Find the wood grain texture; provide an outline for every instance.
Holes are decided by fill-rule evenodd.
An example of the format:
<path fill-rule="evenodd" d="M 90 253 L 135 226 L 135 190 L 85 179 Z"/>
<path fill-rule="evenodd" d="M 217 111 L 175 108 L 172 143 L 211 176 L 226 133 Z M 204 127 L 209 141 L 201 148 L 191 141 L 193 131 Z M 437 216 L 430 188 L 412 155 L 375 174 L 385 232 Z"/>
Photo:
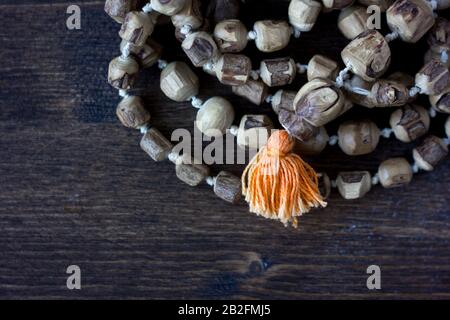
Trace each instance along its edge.
<path fill-rule="evenodd" d="M 114 116 L 119 97 L 106 81 L 108 63 L 119 51 L 118 25 L 103 13 L 103 1 L 77 1 L 82 10 L 82 31 L 68 31 L 65 26 L 66 8 L 71 1 L 3 0 L 0 9 L 1 20 L 0 81 L 0 298 L 150 298 L 154 299 L 231 298 L 271 299 L 352 298 L 450 298 L 450 169 L 447 161 L 431 173 L 417 175 L 406 189 L 388 190 L 377 187 L 361 200 L 345 202 L 334 189 L 327 209 L 314 212 L 302 218 L 298 231 L 249 214 L 245 204 L 233 206 L 218 199 L 206 184 L 194 189 L 176 179 L 174 167 L 170 162 L 154 163 L 139 147 L 140 133 L 122 127 Z M 263 58 L 274 58 L 289 55 L 304 64 L 317 52 L 335 58 L 348 41 L 336 31 L 337 13 L 321 14 L 317 26 L 280 53 L 266 54 L 257 53 L 252 43 L 246 52 L 255 64 Z M 158 69 L 154 67 L 142 73 L 135 92 L 143 95 L 155 125 L 167 136 L 176 128 L 191 128 L 196 113 L 188 103 L 173 103 L 163 96 L 158 87 Z M 368 170 L 375 172 L 379 163 L 387 158 L 406 155 L 410 159 L 413 145 L 384 139 L 375 153 L 351 159 L 336 148 L 329 148 L 321 156 L 310 159 L 315 167 L 335 177 L 339 170 Z M 217 94 L 227 97 L 237 109 L 236 124 L 244 113 L 263 113 L 275 117 L 268 106 L 253 106 L 211 77 L 195 69 L 201 80 L 201 99 Z M 394 69 L 413 73 L 421 67 L 425 44 L 409 45 L 399 41 L 392 43 Z M 261 18 L 286 18 L 288 1 L 259 1 L 248 2 L 242 15 L 247 26 Z M 174 37 L 172 26 L 163 26 L 156 29 L 155 39 L 165 45 L 164 58 L 171 61 L 177 58 L 187 61 Z M 356 108 L 343 118 L 369 117 L 382 126 L 388 125 L 388 111 Z M 373 292 L 366 289 L 366 268 L 373 263 L 382 268 L 382 291 Z M 82 291 L 66 290 L 66 267 L 72 264 L 80 265 L 82 272 Z M 433 122 L 431 131 L 436 135 L 443 136 L 445 116 L 439 115 Z M 215 166 L 214 171 L 227 170 L 239 175 L 243 166 Z M 301 77 L 290 88 L 297 89 L 306 79 Z M 334 133 L 340 120 L 328 126 L 329 132 Z"/>

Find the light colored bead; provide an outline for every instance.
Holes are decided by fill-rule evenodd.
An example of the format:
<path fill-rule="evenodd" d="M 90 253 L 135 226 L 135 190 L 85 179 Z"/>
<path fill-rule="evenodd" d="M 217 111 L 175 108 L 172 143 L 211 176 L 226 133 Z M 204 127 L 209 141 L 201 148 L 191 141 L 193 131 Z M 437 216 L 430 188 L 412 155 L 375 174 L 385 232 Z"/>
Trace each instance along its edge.
<path fill-rule="evenodd" d="M 342 9 L 347 7 L 353 4 L 354 0 L 322 0 L 322 2 L 324 6 L 324 8 L 329 9 Z"/>
<path fill-rule="evenodd" d="M 352 172 L 341 172 L 339 173 L 336 181 L 339 192 L 343 198 L 349 200 L 362 198 L 366 194 L 371 190 L 372 185 L 371 176 L 368 171 L 354 171 Z"/>
<path fill-rule="evenodd" d="M 278 115 L 280 111 L 280 109 L 286 109 L 292 111 L 294 110 L 294 105 L 293 105 L 295 97 L 297 93 L 295 91 L 291 91 L 285 90 L 281 89 L 283 90 L 278 90 L 273 96 L 271 100 L 271 103 L 273 111 Z"/>
<path fill-rule="evenodd" d="M 436 95 L 430 95 L 429 98 L 430 103 L 435 110 L 439 112 L 450 114 L 450 86 L 448 86 L 440 93 Z"/>
<path fill-rule="evenodd" d="M 186 155 L 184 155 L 179 157 L 176 161 L 176 174 L 179 179 L 189 185 L 194 187 L 198 185 L 204 181 L 209 175 L 210 171 L 208 167 L 202 164 L 196 164 L 193 159 Z"/>
<path fill-rule="evenodd" d="M 260 70 L 260 76 L 264 83 L 271 87 L 275 87 L 284 86 L 292 83 L 296 76 L 297 70 L 295 61 L 288 57 L 286 58 L 269 59 L 261 61 Z"/>
<path fill-rule="evenodd" d="M 120 56 L 112 60 L 109 65 L 108 77 L 108 81 L 114 88 L 119 89 L 127 90 L 131 88 L 135 81 L 138 75 L 139 70 L 139 66 L 135 59 L 131 57 L 124 57 Z"/>
<path fill-rule="evenodd" d="M 226 99 L 219 97 L 213 97 L 206 101 L 200 109 L 197 114 L 196 123 L 197 128 L 205 135 L 209 137 L 216 137 L 221 136 L 226 133 L 226 130 L 230 128 L 234 120 L 234 110 L 232 106 Z"/>
<path fill-rule="evenodd" d="M 381 184 L 384 188 L 389 188 L 400 187 L 408 184 L 412 181 L 413 173 L 411 166 L 408 161 L 404 158 L 392 158 L 382 162 L 379 167 L 378 172 L 379 179 Z"/>
<path fill-rule="evenodd" d="M 408 143 L 415 140 L 420 137 L 424 135 L 428 132 L 430 124 L 430 118 L 428 113 L 426 109 L 420 106 L 416 105 L 409 105 L 409 104 L 393 112 L 390 118 L 390 125 L 397 139 L 403 142 Z"/>
<path fill-rule="evenodd" d="M 321 153 L 325 149 L 328 144 L 329 136 L 324 126 L 322 126 L 314 136 L 309 139 L 305 141 L 301 141 L 297 139 L 296 140 L 295 150 L 301 155 L 317 155 Z"/>
<path fill-rule="evenodd" d="M 406 104 L 410 99 L 409 93 L 409 89 L 403 84 L 399 82 L 392 80 L 378 79 L 372 86 L 370 94 L 370 98 L 376 107 L 387 107 L 402 106 Z"/>
<path fill-rule="evenodd" d="M 160 45 L 153 41 L 149 39 L 142 47 L 130 46 L 130 52 L 134 54 L 141 68 L 148 68 L 154 65 L 161 57 L 162 49 Z M 122 54 L 124 49 L 124 48 L 128 43 L 124 40 L 122 40 L 120 47 Z"/>
<path fill-rule="evenodd" d="M 411 87 L 414 85 L 415 81 L 414 77 L 404 72 L 395 72 L 393 73 L 387 77 L 388 80 L 392 80 L 403 84 L 403 85 L 407 87 Z"/>
<path fill-rule="evenodd" d="M 190 27 L 192 29 L 197 29 L 201 27 L 203 23 L 203 17 L 200 8 L 201 4 L 200 0 L 186 0 L 186 3 L 183 9 L 176 14 L 171 16 L 171 20 L 173 24 L 176 28 Z"/>
<path fill-rule="evenodd" d="M 343 152 L 351 156 L 364 155 L 373 152 L 376 148 L 379 142 L 380 135 L 380 131 L 376 124 L 369 120 L 363 120 L 361 121 L 348 121 L 341 124 L 338 131 L 339 145 Z"/>
<path fill-rule="evenodd" d="M 424 64 L 426 64 L 430 62 L 431 60 L 435 60 L 439 61 L 447 68 L 449 68 L 450 66 L 450 59 L 449 59 L 442 61 L 442 55 L 439 51 L 435 50 L 432 48 L 431 48 L 425 53 L 424 58 Z M 448 54 L 446 50 L 446 54 Z"/>
<path fill-rule="evenodd" d="M 435 22 L 434 26 L 433 26 L 428 35 L 428 45 L 430 46 L 431 50 L 439 54 L 443 51 L 450 51 L 450 21 L 444 18 L 438 17 Z"/>
<path fill-rule="evenodd" d="M 192 71 L 186 63 L 177 61 L 170 63 L 167 67 L 162 70 L 160 80 L 160 85 L 161 89 L 166 96 L 171 99 L 178 102 L 187 101 L 198 94 L 199 88 L 199 79 Z"/>
<path fill-rule="evenodd" d="M 151 127 L 143 136 L 140 143 L 140 147 L 155 161 L 159 162 L 164 160 L 168 158 L 168 156 L 171 151 L 173 147 L 172 143 L 164 137 L 160 131 L 155 128 Z"/>
<path fill-rule="evenodd" d="M 308 82 L 316 78 L 325 78 L 331 80 L 335 80 L 337 76 L 339 71 L 339 67 L 336 61 L 322 55 L 314 55 L 310 60 L 308 64 L 307 71 L 307 76 Z"/>
<path fill-rule="evenodd" d="M 214 193 L 220 198 L 227 202 L 234 204 L 238 203 L 241 198 L 242 193 L 241 186 L 241 180 L 234 175 L 230 173 L 225 171 L 221 171 L 215 179 L 214 188 Z"/>
<path fill-rule="evenodd" d="M 367 7 L 373 5 L 375 5 L 379 7 L 381 12 L 385 12 L 392 4 L 395 1 L 393 0 L 358 0 L 359 3 Z"/>
<path fill-rule="evenodd" d="M 186 0 L 151 0 L 151 5 L 152 9 L 160 13 L 168 16 L 172 16 L 178 13 L 184 8 L 186 4 Z"/>
<path fill-rule="evenodd" d="M 375 105 L 373 99 L 372 99 L 370 94 L 369 95 L 363 95 L 356 93 L 348 91 L 347 92 L 347 97 L 354 103 L 364 107 L 371 108 L 375 107 Z M 362 89 L 367 91 L 370 93 L 371 89 L 372 89 L 373 82 L 369 82 L 356 75 L 353 75 L 348 81 L 349 86 L 353 88 Z"/>
<path fill-rule="evenodd" d="M 317 1 L 311 0 L 291 0 L 288 11 L 289 19 L 291 25 L 298 30 L 302 32 L 308 32 L 312 29 L 315 24 L 322 7 L 321 3 Z"/>
<path fill-rule="evenodd" d="M 188 35 L 186 37 L 182 44 L 182 48 L 193 64 L 193 65 L 197 67 L 201 67 L 205 64 L 211 61 L 215 62 L 219 57 L 219 51 L 216 44 L 211 36 L 207 33 L 203 31 L 198 31 L 200 32 L 195 32 Z"/>
<path fill-rule="evenodd" d="M 149 122 L 150 118 L 150 113 L 144 108 L 143 102 L 141 98 L 136 96 L 128 96 L 123 98 L 116 108 L 116 114 L 121 122 L 125 127 L 137 129 Z"/>
<path fill-rule="evenodd" d="M 232 86 L 232 92 L 237 95 L 244 98 L 253 103 L 257 105 L 263 104 L 268 95 L 268 88 L 262 81 L 254 80 L 249 79 L 245 84 L 237 86 Z"/>
<path fill-rule="evenodd" d="M 123 23 L 126 15 L 131 11 L 132 11 L 136 9 L 135 0 L 106 0 L 105 3 L 104 9 L 107 14 L 117 22 L 119 23 Z"/>
<path fill-rule="evenodd" d="M 296 138 L 301 141 L 307 141 L 319 133 L 319 129 L 311 124 L 302 117 L 297 114 L 294 110 L 290 110 L 282 108 L 280 108 L 279 113 L 279 121 L 285 130 L 287 130 L 290 135 Z"/>
<path fill-rule="evenodd" d="M 234 86 L 239 85 L 243 85 L 248 81 L 252 67 L 251 61 L 248 57 L 244 55 L 234 54 L 223 54 L 220 58 L 215 65 L 215 72 L 217 77 L 221 83 Z"/>
<path fill-rule="evenodd" d="M 421 169 L 427 171 L 431 171 L 447 156 L 448 152 L 448 147 L 443 140 L 435 136 L 428 136 L 422 143 L 413 150 L 413 157 L 417 166 Z"/>
<path fill-rule="evenodd" d="M 445 132 L 448 138 L 450 138 L 450 115 L 447 119 L 446 123 L 445 124 Z"/>
<path fill-rule="evenodd" d="M 342 10 L 338 18 L 338 27 L 341 32 L 346 38 L 351 40 L 363 32 L 368 30 L 367 23 L 369 16 L 367 12 L 367 8 L 360 6 L 351 6 Z"/>
<path fill-rule="evenodd" d="M 431 60 L 416 74 L 415 79 L 415 85 L 420 88 L 420 92 L 424 94 L 431 95 L 437 95 L 443 92 L 450 84 L 450 74 L 448 69 L 443 64 L 436 60 Z"/>
<path fill-rule="evenodd" d="M 259 21 L 254 24 L 254 30 L 256 33 L 256 37 L 255 42 L 258 49 L 263 52 L 273 52 L 278 51 L 286 47 L 289 43 L 292 31 L 291 27 L 289 25 L 286 21 L 264 20 L 263 21 Z"/>
<path fill-rule="evenodd" d="M 217 24 L 214 30 L 214 38 L 219 48 L 222 53 L 235 53 L 240 52 L 246 48 L 248 41 L 247 35 L 248 31 L 244 24 L 238 20 L 233 19 L 222 21 Z"/>
<path fill-rule="evenodd" d="M 149 36 L 153 33 L 154 27 L 154 22 L 149 14 L 143 12 L 137 11 L 132 11 L 127 14 L 120 30 L 119 35 L 122 39 L 134 45 L 139 46 L 143 46 L 147 40 Z"/>
<path fill-rule="evenodd" d="M 343 50 L 341 54 L 344 63 L 352 72 L 367 81 L 373 81 L 384 73 L 389 66 L 391 58 L 391 52 L 388 44 L 382 35 L 377 30 L 369 30 L 362 33 L 349 43 Z"/>
<path fill-rule="evenodd" d="M 259 149 L 267 144 L 267 141 L 270 136 L 271 131 L 274 127 L 272 121 L 267 116 L 263 115 L 245 115 L 241 120 L 237 136 L 237 144 L 243 148 L 247 147 L 253 149 Z"/>

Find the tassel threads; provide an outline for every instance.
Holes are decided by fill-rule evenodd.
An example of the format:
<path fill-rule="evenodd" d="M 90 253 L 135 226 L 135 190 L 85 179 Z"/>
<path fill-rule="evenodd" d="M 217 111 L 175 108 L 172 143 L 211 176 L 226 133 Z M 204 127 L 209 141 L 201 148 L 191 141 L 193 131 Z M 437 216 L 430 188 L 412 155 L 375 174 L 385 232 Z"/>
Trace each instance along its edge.
<path fill-rule="evenodd" d="M 327 204 L 320 195 L 317 175 L 313 168 L 306 163 L 296 154 L 292 153 L 294 141 L 285 130 L 280 130 L 273 133 L 268 142 L 249 163 L 242 176 L 242 186 L 243 194 L 250 207 L 250 211 L 266 218 L 278 220 L 287 226 L 290 222 L 295 228 L 298 224 L 297 217 L 308 212 L 315 207 L 325 207 Z"/>

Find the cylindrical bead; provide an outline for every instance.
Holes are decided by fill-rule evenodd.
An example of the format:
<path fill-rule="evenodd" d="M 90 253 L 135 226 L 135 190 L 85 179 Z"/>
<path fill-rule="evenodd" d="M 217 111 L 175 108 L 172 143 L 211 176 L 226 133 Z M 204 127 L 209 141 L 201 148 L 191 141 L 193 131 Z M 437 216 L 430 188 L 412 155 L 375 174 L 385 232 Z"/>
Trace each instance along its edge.
<path fill-rule="evenodd" d="M 104 8 L 105 12 L 112 18 L 119 23 L 123 23 L 126 15 L 130 12 L 136 9 L 136 1 L 134 0 L 106 0 Z"/>
<path fill-rule="evenodd" d="M 162 70 L 160 80 L 160 85 L 161 89 L 166 96 L 171 99 L 178 102 L 187 101 L 198 94 L 199 88 L 199 79 L 193 72 L 185 62 L 171 62 L 167 67 Z"/>
<path fill-rule="evenodd" d="M 149 122 L 150 118 L 150 113 L 144 108 L 143 102 L 141 98 L 137 96 L 128 96 L 123 98 L 116 108 L 116 114 L 121 122 L 125 127 L 137 129 Z"/>
<path fill-rule="evenodd" d="M 233 107 L 226 99 L 219 97 L 213 97 L 206 101 L 199 110 L 197 114 L 196 123 L 197 128 L 205 135 L 209 137 L 216 137 L 221 136 L 226 133 L 226 130 L 230 128 L 234 120 L 234 115 L 235 115 Z"/>
<path fill-rule="evenodd" d="M 237 136 L 237 143 L 241 148 L 259 149 L 267 144 L 267 141 L 270 136 L 271 130 L 275 128 L 271 120 L 267 116 L 263 115 L 245 115 L 241 120 Z"/>
<path fill-rule="evenodd" d="M 186 0 L 151 0 L 151 5 L 152 9 L 160 13 L 168 16 L 172 16 L 180 12 L 184 8 L 186 4 Z"/>
<path fill-rule="evenodd" d="M 400 187 L 406 185 L 410 183 L 413 177 L 413 172 L 411 166 L 408 161 L 404 158 L 392 158 L 382 162 L 379 167 L 378 172 L 379 179 L 381 184 L 384 188 L 391 188 Z"/>
<path fill-rule="evenodd" d="M 182 44 L 182 48 L 193 64 L 197 67 L 201 67 L 205 64 L 210 61 L 216 61 L 219 56 L 219 51 L 215 42 L 211 35 L 203 31 L 198 31 L 200 32 L 195 32 L 188 35 L 186 37 Z"/>
<path fill-rule="evenodd" d="M 274 52 L 282 49 L 286 47 L 289 43 L 292 32 L 290 25 L 286 21 L 265 20 L 259 21 L 254 24 L 254 31 L 256 32 L 256 36 L 255 43 L 258 49 L 263 52 Z"/>
<path fill-rule="evenodd" d="M 308 82 L 316 78 L 324 78 L 332 80 L 335 80 L 337 76 L 339 71 L 339 67 L 336 61 L 322 55 L 314 55 L 310 60 L 308 64 L 307 71 L 307 76 Z"/>
<path fill-rule="evenodd" d="M 424 94 L 431 95 L 437 95 L 443 92 L 446 87 L 450 85 L 450 75 L 449 71 L 440 61 L 436 60 L 431 60 L 416 74 L 415 79 L 415 85 L 420 88 L 420 92 Z"/>
<path fill-rule="evenodd" d="M 168 156 L 171 151 L 173 147 L 172 143 L 167 139 L 163 136 L 161 132 L 155 128 L 151 127 L 143 136 L 141 140 L 140 145 L 141 149 L 147 153 L 153 160 L 159 162 L 164 160 L 168 158 Z"/>
<path fill-rule="evenodd" d="M 446 113 L 450 114 L 450 86 L 447 86 L 440 94 L 434 95 L 430 95 L 429 98 L 430 103 L 435 110 L 439 112 Z"/>
<path fill-rule="evenodd" d="M 287 130 L 290 135 L 296 138 L 301 141 L 307 141 L 319 133 L 319 129 L 311 124 L 302 117 L 295 113 L 295 111 L 281 108 L 278 115 L 279 121 L 285 130 Z"/>
<path fill-rule="evenodd" d="M 234 19 L 232 20 L 228 20 L 222 21 L 215 26 L 214 33 L 214 38 L 219 48 L 222 53 L 235 53 L 240 52 L 246 48 L 248 41 L 247 35 L 248 31 L 244 24 L 238 20 Z"/>
<path fill-rule="evenodd" d="M 411 105 L 409 104 L 393 112 L 390 118 L 390 125 L 397 139 L 403 142 L 408 143 L 415 140 L 420 137 L 424 135 L 428 132 L 430 124 L 430 118 L 428 113 L 426 109 L 420 106 L 416 105 Z"/>
<path fill-rule="evenodd" d="M 421 169 L 427 171 L 431 171 L 447 156 L 448 152 L 448 147 L 443 140 L 435 136 L 428 136 L 422 143 L 413 150 L 413 157 L 417 166 Z"/>
<path fill-rule="evenodd" d="M 321 153 L 325 149 L 328 144 L 329 136 L 324 126 L 319 128 L 316 134 L 309 139 L 305 141 L 301 141 L 297 139 L 294 150 L 298 152 L 301 155 L 317 155 Z"/>
<path fill-rule="evenodd" d="M 220 58 L 215 65 L 215 71 L 216 75 L 220 82 L 227 85 L 236 86 L 245 84 L 248 80 L 252 69 L 252 65 L 251 61 L 247 56 L 238 54 L 223 54 Z"/>
<path fill-rule="evenodd" d="M 146 42 L 149 36 L 153 33 L 154 27 L 155 22 L 151 18 L 150 14 L 144 12 L 132 11 L 127 14 L 120 30 L 119 35 L 122 39 L 134 45 L 139 46 L 143 46 Z"/>
<path fill-rule="evenodd" d="M 370 96 L 371 100 L 372 98 L 373 104 L 377 107 L 388 107 L 401 106 L 406 104 L 410 99 L 409 90 L 406 86 L 399 82 L 391 80 L 379 79 L 372 85 Z"/>
<path fill-rule="evenodd" d="M 340 172 L 336 180 L 337 187 L 339 192 L 343 198 L 349 200 L 362 198 L 366 194 L 371 190 L 372 185 L 371 176 L 368 171 L 354 171 L 352 172 Z"/>
<path fill-rule="evenodd" d="M 269 59 L 261 61 L 260 70 L 260 76 L 264 83 L 271 87 L 275 87 L 284 86 L 292 83 L 295 78 L 297 71 L 296 64 L 293 59 L 288 57 L 286 58 Z"/>
<path fill-rule="evenodd" d="M 196 186 L 203 182 L 209 175 L 210 171 L 208 167 L 202 164 L 196 164 L 192 158 L 186 155 L 183 155 L 178 158 L 176 162 L 176 174 L 179 179 L 184 182 L 190 186 Z"/>
<path fill-rule="evenodd" d="M 278 115 L 281 109 L 285 109 L 290 111 L 294 111 L 294 105 L 293 105 L 295 97 L 297 93 L 294 91 L 285 90 L 281 89 L 282 90 L 279 90 L 272 96 L 271 103 L 273 111 Z"/>
<path fill-rule="evenodd" d="M 360 34 L 368 29 L 367 22 L 369 15 L 367 12 L 367 8 L 360 6 L 351 6 L 342 10 L 338 18 L 338 27 L 341 32 L 346 38 L 351 40 Z"/>
<path fill-rule="evenodd" d="M 220 198 L 227 202 L 234 204 L 238 203 L 241 198 L 242 192 L 241 188 L 242 186 L 240 179 L 234 175 L 230 173 L 225 171 L 221 171 L 214 179 L 214 193 Z"/>
<path fill-rule="evenodd" d="M 253 103 L 257 105 L 263 104 L 269 93 L 268 87 L 261 81 L 249 79 L 245 84 L 236 86 L 232 86 L 232 92 L 237 95 L 244 98 Z"/>
<path fill-rule="evenodd" d="M 322 4 L 320 2 L 313 0 L 291 0 L 288 11 L 289 19 L 292 26 L 296 29 L 302 32 L 308 32 L 312 29 L 315 24 L 319 14 L 322 8 Z"/>
<path fill-rule="evenodd" d="M 379 142 L 380 136 L 380 131 L 376 124 L 369 120 L 364 120 L 360 121 L 349 121 L 342 123 L 339 127 L 338 131 L 339 145 L 343 152 L 351 156 L 364 155 L 373 152 L 376 148 Z"/>
<path fill-rule="evenodd" d="M 131 88 L 135 81 L 138 75 L 139 69 L 139 65 L 133 57 L 124 57 L 120 56 L 112 60 L 109 65 L 108 77 L 108 81 L 114 88 L 119 89 L 127 90 Z"/>
<path fill-rule="evenodd" d="M 171 20 L 173 24 L 176 28 L 189 27 L 192 29 L 197 29 L 201 27 L 203 23 L 203 18 L 202 13 L 200 8 L 201 6 L 201 0 L 186 0 L 186 3 L 183 9 L 176 14 L 171 16 Z"/>

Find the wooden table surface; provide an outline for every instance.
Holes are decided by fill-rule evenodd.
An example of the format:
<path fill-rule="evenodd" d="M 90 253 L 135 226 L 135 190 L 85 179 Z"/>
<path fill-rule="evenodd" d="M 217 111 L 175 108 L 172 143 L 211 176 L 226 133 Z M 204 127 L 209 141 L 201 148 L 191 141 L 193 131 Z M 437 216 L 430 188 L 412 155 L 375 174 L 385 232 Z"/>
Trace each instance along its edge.
<path fill-rule="evenodd" d="M 345 201 L 334 190 L 327 209 L 314 211 L 301 219 L 298 230 L 251 215 L 244 203 L 233 206 L 218 200 L 208 185 L 192 188 L 178 181 L 171 162 L 155 163 L 139 148 L 140 133 L 121 127 L 115 116 L 115 107 L 120 99 L 106 81 L 108 63 L 118 52 L 118 26 L 103 11 L 103 1 L 76 1 L 82 11 L 82 30 L 69 31 L 66 27 L 66 7 L 74 1 L 26 0 L 3 0 L 0 5 L 0 39 L 0 249 L 0 298 L 149 298 L 153 299 L 232 298 L 270 299 L 355 298 L 385 299 L 450 298 L 450 169 L 447 161 L 432 173 L 416 175 L 411 185 L 403 189 L 387 190 L 377 187 L 361 200 Z M 271 55 L 257 53 L 252 43 L 246 52 L 256 65 L 261 58 L 289 55 L 304 63 L 317 52 L 339 59 L 339 52 L 347 43 L 336 28 L 337 12 L 322 15 L 313 31 L 292 42 L 288 49 Z M 152 67 L 142 73 L 135 92 L 143 95 L 153 118 L 152 122 L 167 136 L 176 128 L 192 129 L 195 112 L 187 103 L 173 103 L 161 94 L 158 84 L 158 68 Z M 333 178 L 339 170 L 358 169 L 376 171 L 378 163 L 388 157 L 409 155 L 414 145 L 384 139 L 374 154 L 352 158 L 346 156 L 336 147 L 330 147 L 321 156 L 309 159 L 316 168 L 329 172 Z M 239 116 L 249 113 L 273 114 L 268 106 L 257 107 L 234 95 L 216 80 L 196 69 L 201 81 L 201 98 L 221 94 L 233 103 Z M 393 44 L 393 69 L 413 73 L 420 68 L 426 44 L 408 45 L 398 41 Z M 246 25 L 263 18 L 286 18 L 288 1 L 259 1 L 248 3 L 243 15 Z M 157 27 L 155 38 L 165 46 L 164 59 L 186 59 L 174 37 L 172 26 Z M 391 110 L 373 110 L 357 107 L 343 118 L 372 117 L 381 127 L 386 125 Z M 373 263 L 381 267 L 382 290 L 372 292 L 366 288 L 366 268 Z M 79 265 L 82 273 L 82 289 L 70 291 L 66 287 L 68 265 Z M 433 121 L 431 132 L 442 136 L 445 116 L 441 114 Z M 238 175 L 243 166 L 226 166 Z M 334 133 L 340 120 L 328 126 L 329 132 Z M 305 79 L 301 77 L 291 88 L 299 88 Z M 215 172 L 225 167 L 213 166 Z"/>

